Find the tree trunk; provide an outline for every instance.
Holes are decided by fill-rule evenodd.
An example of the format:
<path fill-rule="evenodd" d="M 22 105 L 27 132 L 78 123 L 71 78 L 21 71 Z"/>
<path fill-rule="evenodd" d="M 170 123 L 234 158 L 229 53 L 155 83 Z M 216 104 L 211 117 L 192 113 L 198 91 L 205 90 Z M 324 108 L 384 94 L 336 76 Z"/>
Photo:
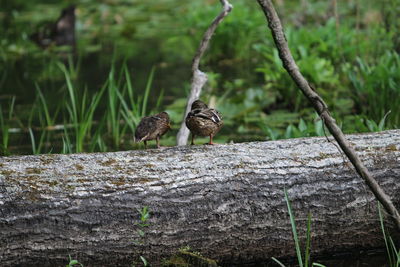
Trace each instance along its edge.
<path fill-rule="evenodd" d="M 109 153 L 1 157 L 0 162 L 0 261 L 2 266 L 28 265 L 43 266 L 61 266 L 67 264 L 69 254 L 87 266 L 127 266 L 141 255 L 155 266 L 182 247 L 187 246 L 223 263 L 251 262 L 276 257 L 294 255 L 291 227 L 283 192 L 284 188 L 288 190 L 301 238 L 304 238 L 308 211 L 312 213 L 312 253 L 383 246 L 376 201 L 366 186 L 333 144 L 322 138 L 302 138 L 278 141 L 209 146 L 204 145 Z M 365 164 L 396 205 L 400 206 L 400 130 L 379 133 L 347 136 Z M 147 205 L 150 210 L 149 226 L 139 226 L 139 210 Z M 140 229 L 145 233 L 143 237 L 138 233 Z"/>

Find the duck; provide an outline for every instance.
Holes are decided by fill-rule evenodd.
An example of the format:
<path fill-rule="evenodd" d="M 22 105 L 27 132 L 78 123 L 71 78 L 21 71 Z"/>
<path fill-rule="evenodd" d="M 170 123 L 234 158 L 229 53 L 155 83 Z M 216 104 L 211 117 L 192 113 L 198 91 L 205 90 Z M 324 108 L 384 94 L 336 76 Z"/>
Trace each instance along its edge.
<path fill-rule="evenodd" d="M 75 25 L 76 19 L 75 12 L 76 8 L 73 4 L 68 7 L 63 9 L 59 17 L 55 22 L 46 24 L 38 29 L 38 31 L 30 36 L 30 39 L 42 48 L 45 49 L 49 47 L 53 44 L 57 46 L 71 46 L 75 48 L 76 44 L 75 31 Z"/>
<path fill-rule="evenodd" d="M 185 121 L 187 128 L 191 131 L 192 137 L 191 141 L 191 145 L 194 145 L 194 140 L 195 136 L 209 136 L 209 145 L 214 145 L 213 141 L 213 137 L 219 132 L 223 125 L 223 120 L 221 114 L 215 109 L 209 108 L 205 103 L 200 100 L 197 100 L 192 103 L 191 107 L 191 111 L 187 115 Z"/>
<path fill-rule="evenodd" d="M 169 116 L 167 112 L 162 112 L 157 114 L 149 116 L 143 117 L 139 123 L 135 131 L 134 141 L 137 143 L 143 141 L 146 150 L 147 147 L 147 141 L 156 140 L 157 148 L 160 148 L 160 137 L 164 135 L 171 127 L 170 124 L 170 120 Z"/>

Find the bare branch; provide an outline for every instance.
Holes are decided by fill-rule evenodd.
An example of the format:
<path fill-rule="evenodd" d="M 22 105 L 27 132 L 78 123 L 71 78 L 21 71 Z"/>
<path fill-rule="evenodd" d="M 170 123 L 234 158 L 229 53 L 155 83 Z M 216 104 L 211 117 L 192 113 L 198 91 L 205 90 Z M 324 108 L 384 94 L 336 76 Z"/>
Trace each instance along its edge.
<path fill-rule="evenodd" d="M 327 106 L 320 96 L 312 89 L 308 82 L 301 73 L 289 49 L 280 20 L 275 10 L 271 0 L 257 0 L 263 10 L 268 21 L 268 25 L 271 31 L 281 59 L 284 67 L 298 87 L 313 105 L 315 109 L 343 151 L 347 156 L 355 168 L 357 172 L 364 180 L 378 200 L 380 201 L 396 224 L 398 229 L 400 230 L 400 215 L 390 198 L 382 189 L 360 160 L 355 151 L 347 140 L 335 121 L 329 113 Z"/>
<path fill-rule="evenodd" d="M 221 0 L 221 4 L 223 5 L 223 9 L 221 13 L 215 18 L 205 33 L 198 49 L 192 63 L 192 78 L 191 89 L 190 94 L 188 98 L 186 109 L 180 129 L 177 135 L 177 145 L 179 146 L 186 145 L 189 134 L 189 130 L 187 128 L 185 124 L 185 118 L 190 109 L 192 102 L 199 98 L 202 89 L 204 85 L 207 81 L 207 75 L 199 69 L 199 66 L 201 58 L 208 46 L 209 42 L 217 27 L 233 8 L 231 4 L 226 0 Z"/>

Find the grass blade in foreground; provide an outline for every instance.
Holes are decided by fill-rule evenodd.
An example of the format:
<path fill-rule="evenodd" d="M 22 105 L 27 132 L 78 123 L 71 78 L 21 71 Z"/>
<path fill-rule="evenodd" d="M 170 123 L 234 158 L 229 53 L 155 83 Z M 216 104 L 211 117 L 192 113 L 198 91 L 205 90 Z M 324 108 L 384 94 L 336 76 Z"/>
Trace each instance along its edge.
<path fill-rule="evenodd" d="M 156 68 L 152 67 L 149 77 L 147 81 L 146 88 L 145 87 L 145 92 L 142 104 L 141 117 L 145 116 L 147 108 L 147 106 L 148 98 L 151 87 L 153 80 L 155 69 Z"/>
<path fill-rule="evenodd" d="M 391 237 L 387 235 L 385 230 L 384 223 L 383 215 L 381 209 L 381 205 L 378 201 L 378 210 L 381 228 L 383 235 L 387 252 L 388 259 L 390 267 L 399 267 L 400 265 L 400 250 L 397 250 L 396 246 Z"/>
<path fill-rule="evenodd" d="M 284 191 L 285 198 L 287 205 L 291 223 L 293 236 L 295 242 L 296 252 L 298 260 L 298 263 L 300 267 L 307 267 L 309 266 L 310 258 L 311 236 L 311 213 L 308 214 L 307 225 L 307 231 L 306 233 L 307 237 L 306 242 L 305 257 L 305 261 L 303 264 L 301 253 L 300 244 L 297 233 L 294 215 L 291 206 L 288 196 L 287 190 L 285 188 Z M 272 261 L 273 260 L 282 267 L 286 266 L 274 257 L 272 257 Z M 311 266 L 323 267 L 327 267 L 325 265 L 317 263 L 312 263 Z"/>
<path fill-rule="evenodd" d="M 287 191 L 285 188 L 284 192 L 290 218 L 290 220 L 292 228 L 293 237 L 295 244 L 298 261 L 300 267 L 303 267 L 303 263 L 301 254 L 300 245 L 298 238 L 296 227 L 295 220 L 292 210 L 290 202 L 288 196 Z"/>
<path fill-rule="evenodd" d="M 279 266 L 284 267 L 286 266 L 274 257 L 271 257 L 271 259 L 275 261 Z"/>
<path fill-rule="evenodd" d="M 311 213 L 308 213 L 307 228 L 307 233 L 306 231 L 307 236 L 306 241 L 305 258 L 305 262 L 304 266 L 306 266 L 307 267 L 310 259 L 310 255 L 311 239 Z"/>

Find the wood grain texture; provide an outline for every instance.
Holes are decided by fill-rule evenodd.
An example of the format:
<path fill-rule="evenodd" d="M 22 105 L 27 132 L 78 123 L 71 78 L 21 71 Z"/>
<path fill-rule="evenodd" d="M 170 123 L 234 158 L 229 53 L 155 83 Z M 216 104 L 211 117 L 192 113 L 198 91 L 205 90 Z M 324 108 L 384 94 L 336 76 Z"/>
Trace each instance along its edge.
<path fill-rule="evenodd" d="M 312 253 L 329 250 L 334 251 L 359 247 L 384 246 L 379 226 L 376 201 L 362 180 L 344 159 L 335 146 L 324 138 L 303 138 L 269 142 L 261 142 L 208 146 L 184 146 L 142 151 L 62 155 L 17 156 L 0 158 L 0 261 L 3 266 L 29 265 L 52 266 L 66 265 L 69 254 L 78 259 L 86 266 L 126 266 L 141 254 L 157 267 L 162 258 L 170 256 L 180 248 L 188 245 L 208 257 L 225 262 L 249 262 L 294 254 L 290 224 L 283 192 L 285 187 L 288 191 L 297 220 L 300 236 L 304 237 L 304 231 L 308 212 L 312 213 Z M 348 136 L 359 156 L 396 205 L 400 204 L 400 130 L 379 133 Z M 149 205 L 151 215 L 143 243 L 136 243 L 140 238 L 137 233 L 138 210 Z"/>

